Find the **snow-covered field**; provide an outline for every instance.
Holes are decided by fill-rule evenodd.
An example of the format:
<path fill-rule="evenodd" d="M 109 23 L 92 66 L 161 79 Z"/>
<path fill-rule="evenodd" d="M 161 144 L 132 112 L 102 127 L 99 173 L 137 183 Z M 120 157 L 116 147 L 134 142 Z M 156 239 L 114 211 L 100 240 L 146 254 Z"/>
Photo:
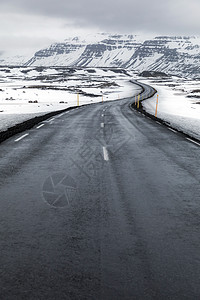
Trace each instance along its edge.
<path fill-rule="evenodd" d="M 159 98 L 158 105 L 158 117 L 165 120 L 171 125 L 176 128 L 184 132 L 189 134 L 194 137 L 200 139 L 200 80 L 188 80 L 176 77 L 171 77 L 166 79 L 156 78 L 151 78 L 145 79 L 138 76 L 138 80 L 154 87 L 158 92 L 154 97 L 150 99 L 143 101 L 143 106 L 150 114 L 155 114 L 156 103 L 157 95 L 158 94 Z"/>
<path fill-rule="evenodd" d="M 158 92 L 159 97 L 158 112 L 158 117 L 164 119 L 173 126 L 199 139 L 200 139 L 200 80 L 188 80 L 176 77 L 160 78 L 146 78 L 138 76 L 133 72 L 118 69 L 80 68 L 67 68 L 63 67 L 57 68 L 27 67 L 17 68 L 0 67 L 0 131 L 4 130 L 16 124 L 36 116 L 44 114 L 48 112 L 60 110 L 77 105 L 77 94 L 79 94 L 79 101 L 80 105 L 98 102 L 105 101 L 115 100 L 133 96 L 141 89 L 129 82 L 132 78 L 153 86 Z M 143 101 L 143 107 L 153 115 L 155 112 L 157 94 L 153 98 Z"/>
<path fill-rule="evenodd" d="M 138 91 L 138 87 L 133 85 L 130 81 L 131 77 L 127 74 L 119 70 L 97 69 L 91 68 L 87 69 L 63 68 L 43 68 L 39 67 L 9 68 L 0 68 L 0 130 L 3 130 L 14 125 L 37 115 L 44 114 L 48 112 L 60 110 L 77 105 L 77 94 L 79 94 L 79 105 L 101 102 L 103 96 L 103 101 L 109 101 L 132 96 Z"/>

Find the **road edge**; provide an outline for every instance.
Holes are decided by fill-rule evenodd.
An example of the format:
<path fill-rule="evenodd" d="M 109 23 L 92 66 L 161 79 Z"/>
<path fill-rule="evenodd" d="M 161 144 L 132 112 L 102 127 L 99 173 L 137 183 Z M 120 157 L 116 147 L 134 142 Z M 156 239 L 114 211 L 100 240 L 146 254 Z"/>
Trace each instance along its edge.
<path fill-rule="evenodd" d="M 152 93 L 141 100 L 139 102 L 139 107 L 137 107 L 137 102 L 135 105 L 135 102 L 132 102 L 129 106 L 131 110 L 137 111 L 156 122 L 158 122 L 168 128 L 173 130 L 194 142 L 195 142 L 198 144 L 200 143 L 200 139 L 196 138 L 181 130 L 174 127 L 168 122 L 158 117 L 156 117 L 145 110 L 143 106 L 142 102 L 153 97 L 157 92 L 158 91 L 149 85 L 140 83 L 141 82 L 137 82 L 137 80 L 133 81 L 131 79 L 130 83 L 131 82 L 138 85 L 138 86 L 142 87 L 142 91 L 138 94 L 136 96 L 140 95 L 140 97 L 145 90 L 144 86 L 147 86 L 151 88 L 152 89 Z"/>
<path fill-rule="evenodd" d="M 78 108 L 78 106 L 73 106 L 75 107 L 69 107 L 65 109 L 57 111 L 50 112 L 40 116 L 36 116 L 23 122 L 17 124 L 3 131 L 0 131 L 0 144 L 5 141 L 11 137 L 15 135 L 23 132 L 32 128 L 36 125 L 37 125 L 41 122 L 46 120 L 56 115 L 60 114 L 64 112 Z M 83 104 L 81 107 L 84 106 Z"/>

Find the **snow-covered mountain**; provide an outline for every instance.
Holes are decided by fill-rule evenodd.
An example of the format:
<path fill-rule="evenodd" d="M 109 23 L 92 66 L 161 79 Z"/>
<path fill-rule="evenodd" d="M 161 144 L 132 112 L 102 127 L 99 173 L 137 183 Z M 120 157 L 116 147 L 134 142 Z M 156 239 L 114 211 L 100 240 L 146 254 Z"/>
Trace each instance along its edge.
<path fill-rule="evenodd" d="M 86 37 L 85 39 L 77 37 L 66 40 L 62 43 L 56 43 L 45 49 L 39 51 L 32 57 L 23 64 L 25 65 L 30 66 L 63 66 L 98 67 L 117 67 L 133 69 L 140 72 L 146 70 L 161 71 L 169 74 L 173 74 L 186 77 L 200 77 L 200 37 L 174 37 L 165 36 L 155 37 L 147 40 L 138 36 L 132 35 L 124 35 L 96 34 L 98 35 Z M 1 55 L 0 58 L 0 65 L 1 61 Z"/>
<path fill-rule="evenodd" d="M 18 52 L 14 51 L 15 50 L 7 51 L 0 51 L 0 66 L 6 66 L 4 65 L 11 66 L 22 66 L 27 63 L 27 62 L 34 54 L 34 52 L 29 50 L 27 52 L 26 49 L 24 51 L 18 50 Z"/>

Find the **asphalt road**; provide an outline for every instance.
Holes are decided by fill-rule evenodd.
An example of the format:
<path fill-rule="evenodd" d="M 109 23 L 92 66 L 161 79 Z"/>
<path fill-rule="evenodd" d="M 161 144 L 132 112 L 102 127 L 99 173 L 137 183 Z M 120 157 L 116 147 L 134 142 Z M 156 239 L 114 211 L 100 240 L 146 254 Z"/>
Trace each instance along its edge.
<path fill-rule="evenodd" d="M 0 263 L 1 299 L 165 299 L 200 299 L 200 167 L 200 148 L 181 135 L 168 129 L 137 112 L 130 109 L 129 105 L 133 99 L 126 99 L 117 101 L 83 107 L 57 116 L 40 124 L 33 129 L 11 138 L 0 145 Z"/>

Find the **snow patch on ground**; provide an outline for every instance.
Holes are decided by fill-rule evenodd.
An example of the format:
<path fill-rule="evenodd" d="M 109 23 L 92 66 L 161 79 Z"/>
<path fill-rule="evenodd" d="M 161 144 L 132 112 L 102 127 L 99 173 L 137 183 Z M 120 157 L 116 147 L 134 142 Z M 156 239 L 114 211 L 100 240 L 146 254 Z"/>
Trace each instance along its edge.
<path fill-rule="evenodd" d="M 90 68 L 85 69 L 63 68 L 22 67 L 18 68 L 0 67 L 0 129 L 1 131 L 26 120 L 39 115 L 45 114 L 49 112 L 61 110 L 77 105 L 77 94 L 79 94 L 79 101 L 80 105 L 101 102 L 103 96 L 103 101 L 109 101 L 134 96 L 138 91 L 138 87 L 130 82 L 131 77 L 119 70 L 100 69 Z"/>
<path fill-rule="evenodd" d="M 155 114 L 156 103 L 157 95 L 158 94 L 159 98 L 158 105 L 158 112 L 157 116 L 162 119 L 168 122 L 172 126 L 200 140 L 200 80 L 191 80 L 181 79 L 177 77 L 173 77 L 169 79 L 148 79 L 138 78 L 138 80 L 154 87 L 158 92 L 154 97 L 150 99 L 143 101 L 143 106 L 148 113 Z"/>
<path fill-rule="evenodd" d="M 174 127 L 187 133 L 196 138 L 200 139 L 200 80 L 188 80 L 174 76 L 166 78 L 145 78 L 137 76 L 134 72 L 117 69 L 97 68 L 68 68 L 62 67 L 58 68 L 54 67 L 50 68 L 36 67 L 22 67 L 18 68 L 0 67 L 0 131 L 4 130 L 18 123 L 20 123 L 28 119 L 54 111 L 62 110 L 77 105 L 77 94 L 79 94 L 80 105 L 101 102 L 103 96 L 103 101 L 108 101 L 132 97 L 140 91 L 139 87 L 129 82 L 133 78 L 150 85 L 154 87 L 158 92 L 159 97 L 158 112 L 158 117 L 163 119 Z M 152 114 L 155 114 L 156 100 L 157 94 L 153 98 L 143 101 L 143 105 L 146 110 Z"/>

